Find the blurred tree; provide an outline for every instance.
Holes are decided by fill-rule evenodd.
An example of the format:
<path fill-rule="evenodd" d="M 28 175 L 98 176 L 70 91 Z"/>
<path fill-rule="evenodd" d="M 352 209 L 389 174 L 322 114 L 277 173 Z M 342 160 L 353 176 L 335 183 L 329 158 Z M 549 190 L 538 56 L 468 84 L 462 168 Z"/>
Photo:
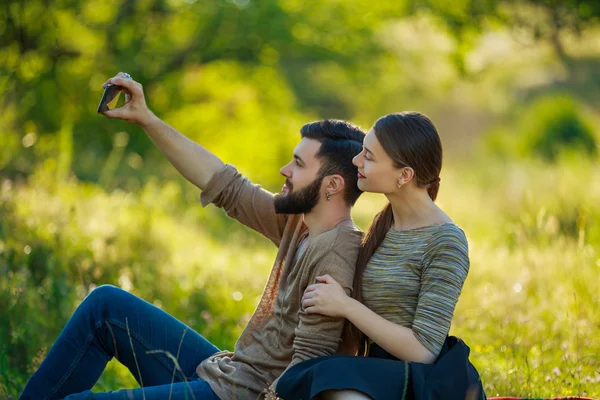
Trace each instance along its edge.
<path fill-rule="evenodd" d="M 527 30 L 534 38 L 548 42 L 552 47 L 556 55 L 567 69 L 570 75 L 572 74 L 572 59 L 565 50 L 563 33 L 572 33 L 581 38 L 582 31 L 591 24 L 600 22 L 600 3 L 596 0 L 530 0 L 523 2 L 515 0 L 509 0 L 512 7 L 504 9 L 514 28 Z"/>
<path fill-rule="evenodd" d="M 243 149 L 252 150 L 253 143 L 266 143 L 278 162 L 290 143 L 277 135 L 265 141 L 265 132 L 296 131 L 307 118 L 357 118 L 370 122 L 382 113 L 398 109 L 423 94 L 439 91 L 439 86 L 455 80 L 454 74 L 442 69 L 449 56 L 457 70 L 466 73 L 464 60 L 484 28 L 493 23 L 509 24 L 515 29 L 529 29 L 532 36 L 550 39 L 563 62 L 569 61 L 559 34 L 567 30 L 580 32 L 600 16 L 600 5 L 597 1 L 485 0 L 406 0 L 375 2 L 364 0 L 299 1 L 295 0 L 93 0 L 82 2 L 71 0 L 5 0 L 0 8 L 0 167 L 5 175 L 30 174 L 37 162 L 49 156 L 60 159 L 57 176 L 64 177 L 73 171 L 82 179 L 97 180 L 104 161 L 113 150 L 113 136 L 120 131 L 131 133 L 132 127 L 122 121 L 108 121 L 94 113 L 104 80 L 122 70 L 130 73 L 145 86 L 151 107 L 161 114 L 176 117 L 176 126 L 190 127 L 184 133 L 202 141 L 220 131 L 220 139 L 252 125 Z M 412 44 L 399 41 L 390 28 L 403 17 L 424 12 L 445 25 L 455 40 L 451 52 L 417 57 Z M 152 144 L 144 135 L 130 135 L 121 160 L 158 155 Z M 422 81 L 423 64 L 434 66 L 436 79 Z M 257 165 L 254 151 L 243 151 L 246 165 Z M 157 172 L 147 162 L 144 166 L 145 175 Z"/>
<path fill-rule="evenodd" d="M 598 150 L 596 135 L 594 127 L 582 106 L 569 95 L 564 94 L 538 98 L 524 110 L 520 123 L 520 130 L 522 137 L 521 149 L 526 157 L 533 155 L 539 156 L 547 161 L 555 162 L 563 151 L 570 151 L 580 157 L 596 157 Z"/>
<path fill-rule="evenodd" d="M 9 0 L 4 2 L 0 14 L 0 84 L 2 120 L 11 121 L 2 134 L 22 137 L 29 132 L 35 134 L 44 144 L 26 153 L 18 166 L 30 170 L 34 156 L 59 151 L 57 144 L 43 137 L 60 135 L 62 144 L 72 142 L 78 163 L 82 154 L 103 157 L 111 151 L 114 131 L 130 129 L 125 123 L 103 120 L 94 113 L 100 95 L 102 82 L 119 71 L 127 71 L 148 88 L 150 104 L 159 103 L 161 110 L 179 109 L 190 100 L 179 95 L 185 69 L 225 60 L 232 61 L 250 71 L 257 65 L 277 70 L 294 92 L 294 100 L 286 106 L 299 106 L 307 112 L 349 118 L 354 105 L 345 98 L 322 88 L 319 71 L 336 64 L 349 80 L 362 78 L 358 72 L 377 62 L 376 55 L 382 51 L 375 33 L 384 20 L 402 12 L 401 3 L 370 4 L 366 1 L 305 2 L 292 0 L 202 0 L 194 1 L 168 0 L 73 1 Z M 154 148 L 141 134 L 131 137 L 129 148 L 144 156 Z M 88 165 L 82 175 L 95 180 L 98 168 Z M 195 103 L 210 102 L 211 97 L 196 98 Z M 271 103 L 261 105 L 266 109 L 273 107 Z M 217 127 L 213 125 L 205 128 L 214 131 Z M 256 87 L 261 94 L 266 87 Z"/>
<path fill-rule="evenodd" d="M 459 0 L 455 1 L 435 0 L 410 0 L 409 4 L 410 14 L 417 14 L 424 11 L 430 12 L 436 19 L 441 20 L 447 27 L 450 33 L 455 39 L 455 48 L 452 59 L 455 66 L 462 75 L 466 74 L 465 63 L 464 63 L 466 55 L 473 47 L 476 39 L 485 26 L 485 22 L 497 18 L 497 10 L 499 6 L 500 0 Z"/>
<path fill-rule="evenodd" d="M 462 0 L 449 2 L 444 0 L 427 0 L 423 1 L 411 0 L 409 6 L 412 14 L 426 9 L 443 21 L 456 39 L 455 63 L 461 72 L 465 73 L 464 64 L 464 56 L 471 49 L 478 34 L 489 24 L 501 23 L 507 26 L 519 34 L 525 31 L 528 36 L 536 40 L 547 41 L 553 48 L 556 55 L 567 69 L 572 73 L 572 60 L 565 50 L 562 35 L 566 33 L 573 33 L 580 36 L 585 28 L 600 21 L 600 2 L 596 0 Z"/>

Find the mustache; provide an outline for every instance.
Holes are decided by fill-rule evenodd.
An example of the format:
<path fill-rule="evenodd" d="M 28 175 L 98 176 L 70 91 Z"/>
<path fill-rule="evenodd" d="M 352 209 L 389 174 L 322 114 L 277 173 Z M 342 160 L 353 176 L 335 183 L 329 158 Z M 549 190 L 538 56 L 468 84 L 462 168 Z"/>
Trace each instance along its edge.
<path fill-rule="evenodd" d="M 290 181 L 286 179 L 285 184 L 285 185 L 289 187 L 290 190 L 294 189 L 293 188 L 293 186 Z"/>

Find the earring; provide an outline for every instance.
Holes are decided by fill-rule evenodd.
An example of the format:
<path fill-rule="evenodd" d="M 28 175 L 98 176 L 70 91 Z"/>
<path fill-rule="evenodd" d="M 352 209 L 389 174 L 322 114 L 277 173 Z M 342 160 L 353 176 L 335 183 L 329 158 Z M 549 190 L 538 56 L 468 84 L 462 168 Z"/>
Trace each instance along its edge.
<path fill-rule="evenodd" d="M 399 189 L 401 188 L 402 184 L 400 183 L 398 183 L 397 186 Z"/>
<path fill-rule="evenodd" d="M 326 195 L 327 200 L 329 201 L 331 198 L 331 196 L 329 192 L 327 192 Z"/>

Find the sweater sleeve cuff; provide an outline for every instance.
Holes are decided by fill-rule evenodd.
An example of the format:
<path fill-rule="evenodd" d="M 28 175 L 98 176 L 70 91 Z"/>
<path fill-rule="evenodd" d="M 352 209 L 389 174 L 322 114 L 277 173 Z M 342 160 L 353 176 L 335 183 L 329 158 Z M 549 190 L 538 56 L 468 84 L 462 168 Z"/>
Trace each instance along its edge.
<path fill-rule="evenodd" d="M 238 173 L 236 168 L 230 164 L 226 164 L 214 174 L 204 190 L 201 192 L 200 199 L 202 207 L 204 207 L 213 202 L 217 197 L 236 177 Z"/>

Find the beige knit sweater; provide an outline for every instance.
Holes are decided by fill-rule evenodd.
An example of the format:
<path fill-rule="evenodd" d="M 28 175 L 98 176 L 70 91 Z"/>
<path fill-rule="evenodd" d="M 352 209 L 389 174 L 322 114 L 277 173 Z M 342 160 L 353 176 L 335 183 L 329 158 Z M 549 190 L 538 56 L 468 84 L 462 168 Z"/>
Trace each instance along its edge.
<path fill-rule="evenodd" d="M 202 206 L 212 203 L 224 209 L 228 215 L 269 238 L 279 249 L 261 299 L 253 315 L 235 345 L 233 352 L 221 351 L 203 362 L 197 368 L 198 377 L 207 381 L 220 399 L 256 399 L 267 388 L 291 365 L 315 357 L 335 354 L 340 343 L 344 320 L 315 314 L 310 315 L 301 311 L 301 298 L 306 287 L 315 282 L 315 276 L 329 274 L 335 279 L 350 293 L 357 258 L 362 236 L 361 230 L 340 226 L 310 238 L 308 245 L 300 256 L 296 257 L 298 245 L 309 233 L 301 215 L 279 215 L 275 213 L 272 194 L 242 177 L 233 166 L 227 165 L 216 173 L 201 195 Z"/>

